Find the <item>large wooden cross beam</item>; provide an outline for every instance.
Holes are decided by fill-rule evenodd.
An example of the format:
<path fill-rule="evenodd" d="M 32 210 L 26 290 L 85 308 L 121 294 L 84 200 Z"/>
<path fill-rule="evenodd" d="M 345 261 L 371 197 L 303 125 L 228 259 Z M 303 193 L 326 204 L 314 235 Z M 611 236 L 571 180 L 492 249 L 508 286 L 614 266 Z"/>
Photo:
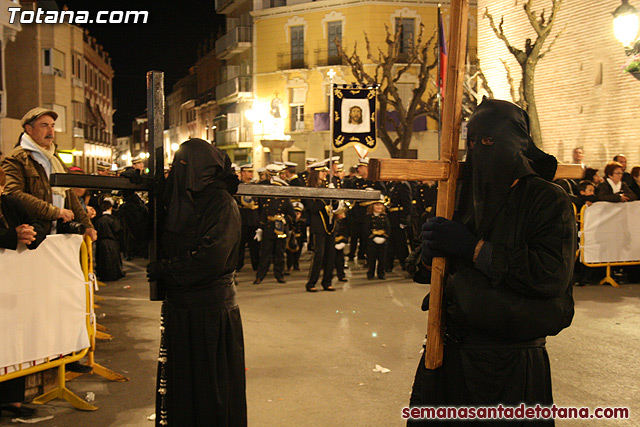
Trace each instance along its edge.
<path fill-rule="evenodd" d="M 452 169 L 450 161 L 442 160 L 389 159 L 371 159 L 369 163 L 368 177 L 373 180 L 384 181 L 446 181 L 449 177 Z M 554 179 L 581 179 L 584 175 L 584 170 L 581 165 L 575 164 L 559 164 Z M 461 179 L 464 162 L 458 162 L 458 170 L 457 179 Z"/>

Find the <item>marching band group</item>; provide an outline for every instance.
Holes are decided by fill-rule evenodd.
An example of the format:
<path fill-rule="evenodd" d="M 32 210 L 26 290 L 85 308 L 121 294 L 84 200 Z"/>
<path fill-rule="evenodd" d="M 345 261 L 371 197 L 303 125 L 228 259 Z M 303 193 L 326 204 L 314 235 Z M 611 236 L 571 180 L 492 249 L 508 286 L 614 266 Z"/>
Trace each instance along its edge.
<path fill-rule="evenodd" d="M 345 257 L 352 262 L 356 260 L 368 269 L 367 278 L 385 280 L 385 272 L 392 272 L 396 258 L 403 271 L 410 248 L 415 248 L 419 243 L 419 231 L 423 223 L 435 214 L 436 182 L 375 182 L 368 179 L 368 158 L 361 158 L 348 177 L 338 156 L 320 161 L 313 158 L 306 158 L 306 171 L 296 174 L 297 163 L 276 162 L 254 171 L 252 163 L 234 167 L 242 183 L 285 186 L 301 186 L 327 188 L 373 189 L 381 191 L 381 200 L 369 201 L 309 199 L 297 199 L 271 196 L 267 197 L 235 196 L 242 218 L 242 238 L 236 272 L 240 271 L 245 265 L 245 253 L 248 248 L 252 268 L 256 272 L 255 285 L 265 280 L 271 263 L 275 279 L 280 283 L 286 283 L 285 276 L 299 270 L 300 253 L 306 249 L 313 254 L 305 287 L 308 292 L 317 292 L 318 280 L 325 291 L 335 291 L 332 282 L 335 273 L 339 281 L 347 281 L 345 273 Z"/>

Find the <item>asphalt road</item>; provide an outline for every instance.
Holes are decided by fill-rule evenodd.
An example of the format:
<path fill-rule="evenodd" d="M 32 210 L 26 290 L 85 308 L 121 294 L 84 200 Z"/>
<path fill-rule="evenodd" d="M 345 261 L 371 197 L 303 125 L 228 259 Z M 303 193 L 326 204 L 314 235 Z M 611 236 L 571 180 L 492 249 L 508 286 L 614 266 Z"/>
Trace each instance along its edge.
<path fill-rule="evenodd" d="M 271 274 L 259 285 L 253 285 L 254 274 L 246 268 L 238 276 L 238 298 L 242 314 L 246 352 L 248 412 L 250 426 L 402 426 L 401 409 L 407 405 L 426 327 L 426 315 L 418 308 L 429 287 L 411 282 L 398 271 L 387 275 L 387 281 L 367 280 L 363 269 L 351 264 L 347 283 L 336 282 L 337 292 L 304 292 L 308 256 L 303 255 L 303 270 L 288 276 L 286 284 L 278 284 Z M 631 420 L 557 420 L 559 426 L 638 426 L 640 422 L 638 355 L 640 351 L 640 284 L 626 284 L 620 289 L 604 286 L 575 287 L 576 313 L 572 326 L 547 342 L 551 362 L 555 403 L 559 406 L 596 407 L 627 407 L 631 409 Z M 130 378 L 129 382 L 110 382 L 96 375 L 85 375 L 68 383 L 69 388 L 83 398 L 93 392 L 98 411 L 81 412 L 60 400 L 38 407 L 40 416 L 53 415 L 53 419 L 40 422 L 38 426 L 153 426 L 147 417 L 154 413 L 156 362 L 159 340 L 159 302 L 149 302 L 142 259 L 126 264 L 127 276 L 100 289 L 99 295 L 105 298 L 96 311 L 100 323 L 116 338 L 98 343 L 95 361 Z M 3 417 L 0 425 L 11 425 L 9 418 Z M 390 371 L 380 373 L 377 365 Z"/>

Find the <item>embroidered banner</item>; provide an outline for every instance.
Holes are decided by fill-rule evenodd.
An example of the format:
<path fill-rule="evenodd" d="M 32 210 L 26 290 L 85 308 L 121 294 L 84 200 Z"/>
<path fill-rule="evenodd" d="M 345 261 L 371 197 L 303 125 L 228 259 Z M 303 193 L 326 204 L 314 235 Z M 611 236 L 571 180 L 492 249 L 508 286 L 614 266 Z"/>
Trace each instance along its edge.
<path fill-rule="evenodd" d="M 333 128 L 332 143 L 335 151 L 341 151 L 354 144 L 362 144 L 369 152 L 376 148 L 376 100 L 377 88 L 367 88 L 348 86 L 341 86 L 333 85 L 333 112 L 332 116 Z"/>

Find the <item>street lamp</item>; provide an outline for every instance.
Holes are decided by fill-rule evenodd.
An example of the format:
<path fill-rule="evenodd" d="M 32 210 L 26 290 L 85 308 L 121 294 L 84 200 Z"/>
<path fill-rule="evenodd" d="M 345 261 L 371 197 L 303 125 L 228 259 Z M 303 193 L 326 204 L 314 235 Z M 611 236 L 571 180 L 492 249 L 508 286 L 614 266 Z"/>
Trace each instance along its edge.
<path fill-rule="evenodd" d="M 616 8 L 616 9 L 613 13 L 614 18 L 613 21 L 614 32 L 616 39 L 622 43 L 625 49 L 626 54 L 629 55 L 640 53 L 640 40 L 637 40 L 637 36 L 639 25 L 639 17 L 636 9 L 628 3 L 628 0 L 621 0 L 622 4 Z"/>

